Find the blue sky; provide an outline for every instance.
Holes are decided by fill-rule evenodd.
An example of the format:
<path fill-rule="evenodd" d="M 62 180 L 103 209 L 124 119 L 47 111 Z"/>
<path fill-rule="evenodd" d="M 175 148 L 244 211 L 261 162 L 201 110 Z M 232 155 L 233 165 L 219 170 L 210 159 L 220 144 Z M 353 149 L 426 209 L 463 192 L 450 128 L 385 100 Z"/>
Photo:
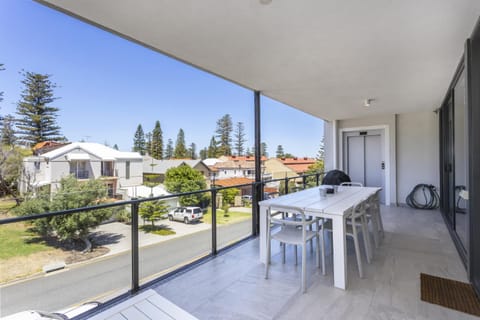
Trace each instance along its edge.
<path fill-rule="evenodd" d="M 215 130 L 216 120 L 226 113 L 231 114 L 234 122 L 245 122 L 247 137 L 247 146 L 253 146 L 253 95 L 251 91 L 98 29 L 29 0 L 0 0 L 0 61 L 7 70 L 0 72 L 0 91 L 4 91 L 4 100 L 0 104 L 0 114 L 13 114 L 22 91 L 20 70 L 50 74 L 57 85 L 55 95 L 61 98 L 53 104 L 60 109 L 58 121 L 64 135 L 71 141 L 85 140 L 119 146 L 121 150 L 131 150 L 133 135 L 138 124 L 142 124 L 145 131 L 151 131 L 156 120 L 160 120 L 165 140 L 171 138 L 174 142 L 180 127 L 184 129 L 187 143 L 195 142 L 198 149 L 207 146 Z M 281 144 L 285 151 L 300 156 L 316 156 L 323 133 L 323 122 L 319 119 L 267 98 L 262 97 L 262 140 L 267 143 L 269 155 L 274 155 L 277 145 Z"/>

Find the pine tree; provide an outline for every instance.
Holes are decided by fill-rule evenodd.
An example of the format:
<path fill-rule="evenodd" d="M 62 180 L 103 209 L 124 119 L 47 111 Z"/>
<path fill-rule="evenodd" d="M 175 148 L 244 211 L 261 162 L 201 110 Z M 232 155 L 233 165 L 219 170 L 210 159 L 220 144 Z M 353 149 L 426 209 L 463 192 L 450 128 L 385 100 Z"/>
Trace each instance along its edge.
<path fill-rule="evenodd" d="M 152 151 L 152 134 L 153 133 L 149 132 L 145 134 L 146 140 L 145 148 L 146 154 L 151 155 Z"/>
<path fill-rule="evenodd" d="M 245 130 L 243 122 L 237 122 L 234 134 L 234 146 L 236 153 L 237 156 L 242 156 L 244 153 L 245 149 L 244 145 L 246 141 L 245 136 Z"/>
<path fill-rule="evenodd" d="M 214 136 L 213 135 L 210 141 L 210 144 L 207 151 L 207 157 L 209 158 L 213 158 L 217 157 L 217 143 Z"/>
<path fill-rule="evenodd" d="M 185 135 L 183 129 L 180 128 L 178 133 L 177 136 L 173 157 L 177 159 L 182 159 L 187 157 L 187 152 L 185 139 Z"/>
<path fill-rule="evenodd" d="M 196 153 L 196 145 L 195 143 L 191 143 L 188 150 L 188 155 L 191 159 L 195 160 L 198 157 Z"/>
<path fill-rule="evenodd" d="M 247 147 L 245 155 L 248 156 L 253 156 L 253 151 L 251 151 L 249 147 L 248 149 Z"/>
<path fill-rule="evenodd" d="M 165 155 L 164 159 L 171 159 L 173 157 L 174 151 L 173 147 L 173 143 L 172 139 L 168 139 L 167 145 L 165 151 Z"/>
<path fill-rule="evenodd" d="M 146 146 L 145 135 L 142 127 L 141 124 L 139 124 L 135 133 L 133 143 L 133 150 L 134 152 L 138 152 L 142 155 L 145 155 Z"/>
<path fill-rule="evenodd" d="M 268 157 L 267 146 L 268 145 L 264 142 L 262 142 L 261 145 L 261 156 L 264 157 Z"/>
<path fill-rule="evenodd" d="M 206 147 L 199 151 L 200 159 L 202 160 L 206 159 L 208 155 L 208 150 Z"/>
<path fill-rule="evenodd" d="M 45 141 L 63 141 L 66 139 L 61 136 L 60 129 L 56 120 L 59 109 L 49 105 L 57 99 L 54 95 L 53 91 L 56 85 L 50 81 L 50 75 L 28 72 L 24 72 L 22 83 L 25 87 L 21 95 L 21 100 L 18 102 L 16 114 L 20 117 L 17 120 L 17 127 L 19 135 L 19 140 L 24 143 L 30 145 Z"/>
<path fill-rule="evenodd" d="M 281 158 L 285 157 L 285 155 L 284 150 L 282 145 L 278 145 L 277 147 L 276 154 L 276 158 Z"/>
<path fill-rule="evenodd" d="M 11 146 L 15 145 L 16 139 L 15 132 L 13 126 L 14 119 L 11 115 L 7 115 L 3 118 L 2 122 L 1 141 L 2 146 L 3 145 L 7 145 Z"/>
<path fill-rule="evenodd" d="M 117 144 L 114 144 L 113 149 L 118 150 L 119 150 L 119 148 Z"/>
<path fill-rule="evenodd" d="M 233 126 L 231 117 L 228 113 L 221 118 L 217 121 L 216 136 L 218 145 L 217 152 L 217 156 L 228 155 L 228 156 L 232 154 L 231 147 Z"/>
<path fill-rule="evenodd" d="M 157 119 L 155 126 L 152 132 L 151 152 L 151 156 L 156 159 L 163 159 L 163 134 L 160 123 Z"/>

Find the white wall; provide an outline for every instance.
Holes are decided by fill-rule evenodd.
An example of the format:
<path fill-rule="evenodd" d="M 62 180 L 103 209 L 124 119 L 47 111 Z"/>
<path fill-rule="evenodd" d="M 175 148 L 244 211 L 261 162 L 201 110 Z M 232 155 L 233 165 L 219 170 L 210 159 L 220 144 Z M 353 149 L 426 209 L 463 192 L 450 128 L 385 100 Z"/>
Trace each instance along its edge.
<path fill-rule="evenodd" d="M 433 112 L 416 112 L 397 115 L 397 171 L 398 185 L 397 189 L 398 197 L 398 203 L 404 204 L 406 197 L 416 184 L 423 183 L 432 184 L 439 189 L 439 117 Z"/>
<path fill-rule="evenodd" d="M 326 165 L 327 169 L 341 168 L 341 154 L 342 142 L 341 135 L 342 129 L 351 128 L 365 128 L 379 126 L 384 126 L 388 128 L 390 149 L 385 151 L 390 154 L 390 199 L 392 205 L 405 203 L 405 198 L 415 185 L 421 183 L 432 184 L 439 188 L 439 153 L 438 116 L 432 111 L 392 115 L 381 115 L 364 118 L 340 120 L 333 122 L 325 123 L 325 143 Z"/>
<path fill-rule="evenodd" d="M 124 187 L 143 185 L 143 159 L 136 160 L 132 160 L 118 159 L 115 163 L 115 170 L 117 170 L 118 176 L 118 180 L 117 189 Z M 126 161 L 130 161 L 130 178 L 126 180 Z"/>

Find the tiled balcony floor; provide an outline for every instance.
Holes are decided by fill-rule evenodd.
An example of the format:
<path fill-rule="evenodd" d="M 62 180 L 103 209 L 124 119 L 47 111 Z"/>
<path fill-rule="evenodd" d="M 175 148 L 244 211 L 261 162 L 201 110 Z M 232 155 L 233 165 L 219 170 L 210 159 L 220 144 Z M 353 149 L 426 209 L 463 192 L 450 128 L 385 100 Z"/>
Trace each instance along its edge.
<path fill-rule="evenodd" d="M 380 248 L 376 250 L 372 265 L 365 264 L 365 279 L 359 279 L 352 242 L 348 246 L 348 273 L 349 285 L 346 291 L 333 288 L 332 260 L 331 251 L 327 248 L 327 275 L 323 276 L 314 266 L 313 253 L 308 252 L 307 294 L 300 294 L 300 281 L 301 265 L 294 266 L 293 251 L 287 252 L 287 263 L 282 265 L 278 245 L 274 244 L 270 279 L 264 280 L 264 266 L 258 261 L 258 240 L 250 241 L 190 271 L 179 275 L 153 289 L 161 295 L 200 319 L 404 319 L 473 319 L 475 317 L 420 301 L 419 276 L 422 272 L 467 282 L 466 272 L 454 247 L 439 211 L 424 211 L 392 207 L 381 207 L 386 234 Z"/>

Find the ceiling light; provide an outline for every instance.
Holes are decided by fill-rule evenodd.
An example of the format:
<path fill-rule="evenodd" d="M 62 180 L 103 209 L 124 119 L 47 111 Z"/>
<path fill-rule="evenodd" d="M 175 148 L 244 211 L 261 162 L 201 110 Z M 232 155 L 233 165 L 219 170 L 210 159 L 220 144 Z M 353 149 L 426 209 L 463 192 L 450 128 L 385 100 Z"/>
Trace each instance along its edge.
<path fill-rule="evenodd" d="M 363 106 L 366 107 L 370 107 L 371 103 L 376 100 L 373 98 L 367 98 L 369 99 L 365 99 L 364 102 Z"/>
<path fill-rule="evenodd" d="M 265 5 L 267 5 L 271 3 L 273 1 L 271 0 L 259 0 L 260 4 Z"/>

